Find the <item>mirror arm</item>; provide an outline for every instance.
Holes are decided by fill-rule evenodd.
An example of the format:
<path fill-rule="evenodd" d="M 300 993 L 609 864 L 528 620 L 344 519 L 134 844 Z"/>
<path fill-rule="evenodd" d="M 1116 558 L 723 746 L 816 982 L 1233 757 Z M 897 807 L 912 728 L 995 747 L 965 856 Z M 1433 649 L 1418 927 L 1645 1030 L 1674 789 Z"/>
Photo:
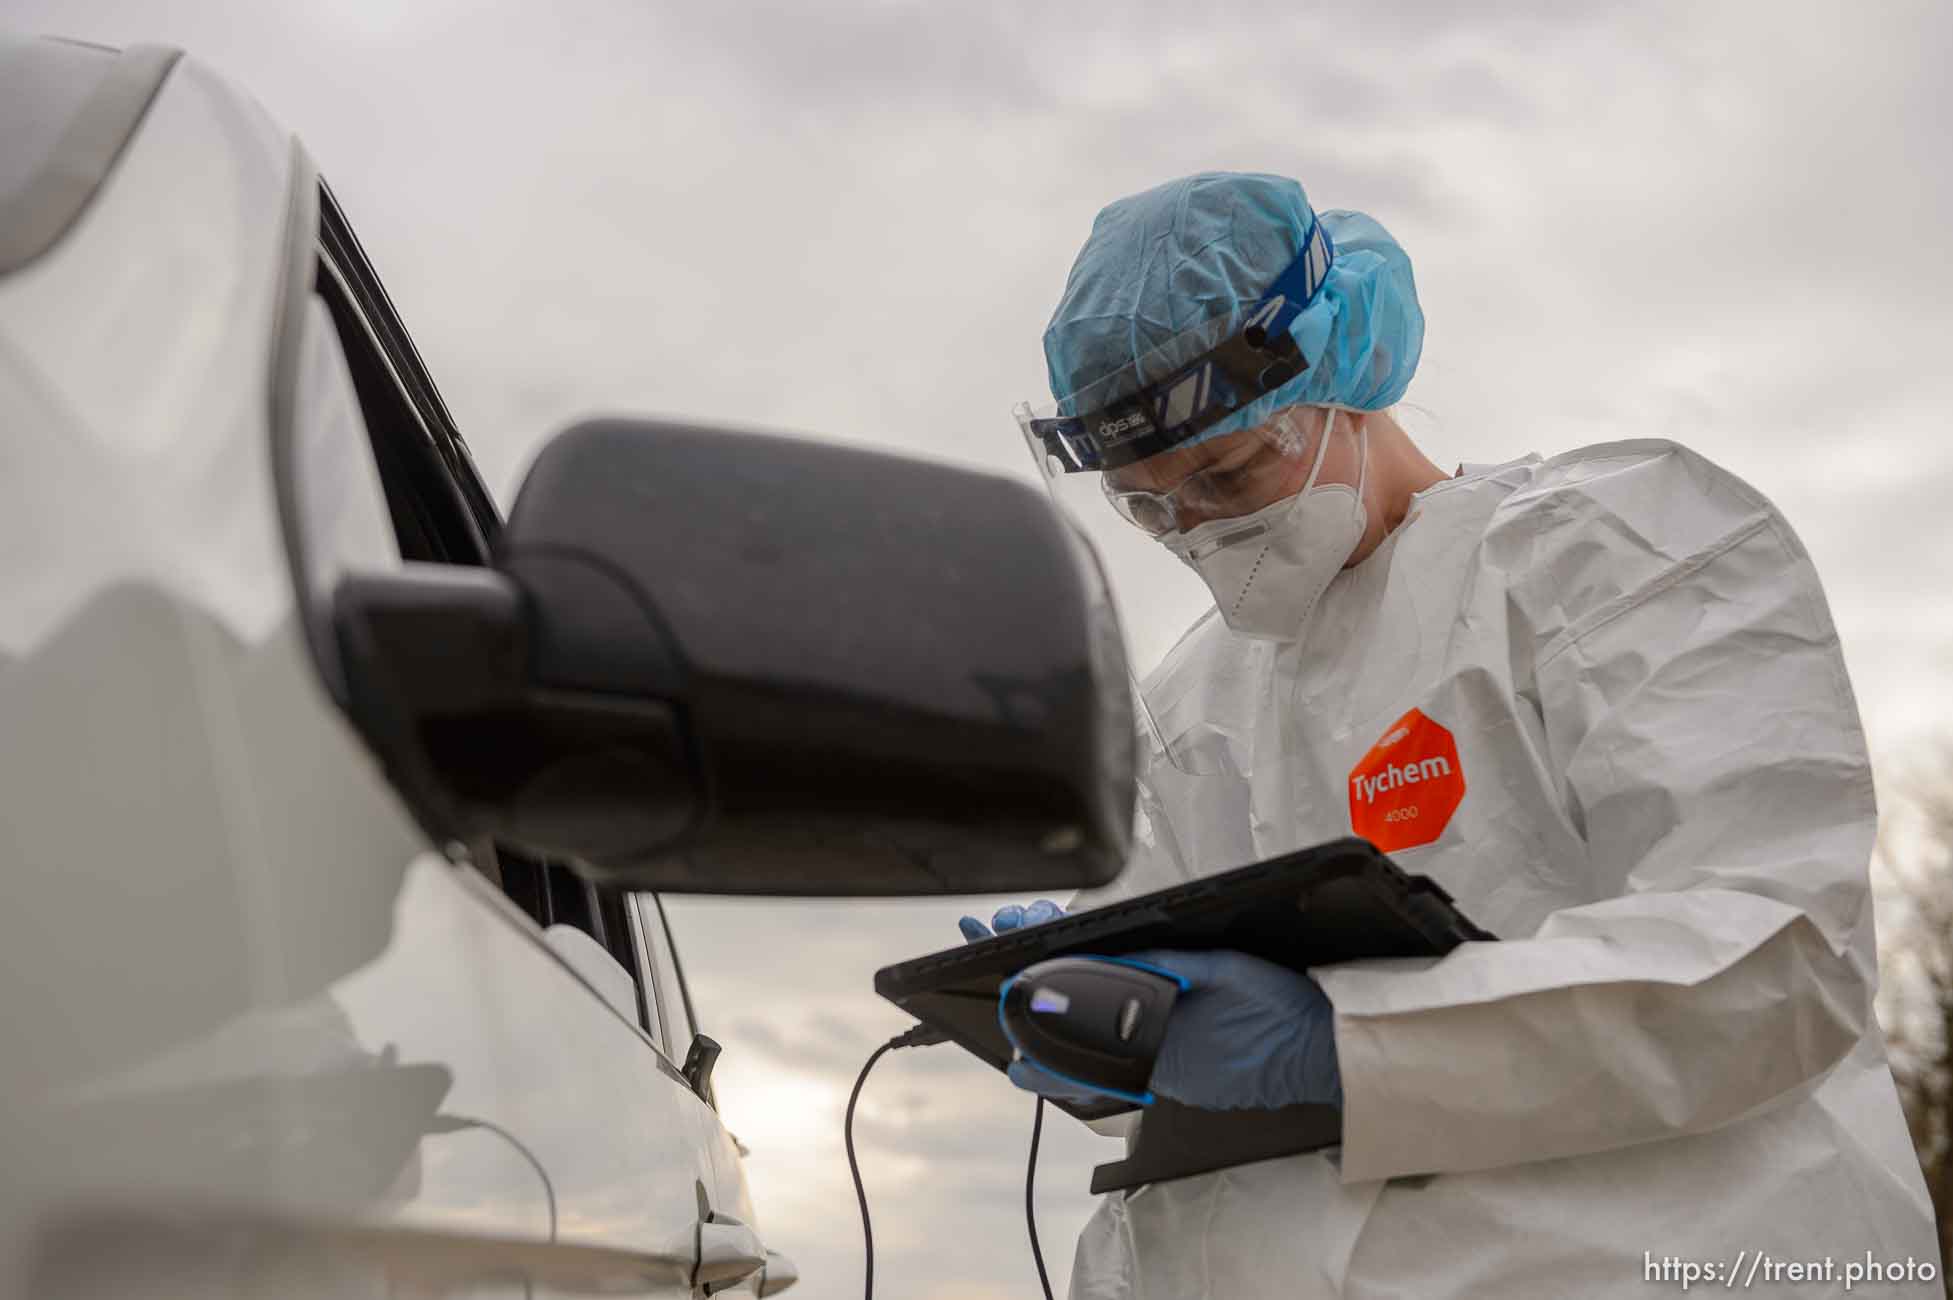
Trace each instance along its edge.
<path fill-rule="evenodd" d="M 696 1094 L 708 1105 L 717 1108 L 712 1088 L 712 1075 L 723 1049 L 717 1041 L 702 1033 L 695 1033 L 681 1071 Z"/>
<path fill-rule="evenodd" d="M 509 576 L 487 569 L 410 564 L 397 573 L 348 575 L 335 590 L 334 614 L 355 714 L 397 787 L 407 795 L 425 829 L 441 841 L 485 834 L 543 855 L 612 862 L 651 856 L 681 844 L 703 819 L 704 801 L 678 710 L 666 702 L 533 685 L 525 595 Z"/>
<path fill-rule="evenodd" d="M 341 579 L 333 593 L 333 619 L 342 654 L 354 720 L 427 831 L 438 840 L 465 839 L 474 828 L 451 783 L 430 759 L 422 734 L 428 719 L 475 716 L 518 699 L 527 658 L 518 591 L 504 577 L 486 569 L 409 564 L 392 573 L 353 573 Z"/>

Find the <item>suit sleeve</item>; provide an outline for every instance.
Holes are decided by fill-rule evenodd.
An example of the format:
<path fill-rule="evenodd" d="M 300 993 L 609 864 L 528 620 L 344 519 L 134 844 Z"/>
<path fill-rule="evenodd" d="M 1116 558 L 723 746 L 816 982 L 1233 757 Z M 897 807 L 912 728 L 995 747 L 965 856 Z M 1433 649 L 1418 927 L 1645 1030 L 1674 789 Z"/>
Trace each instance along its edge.
<path fill-rule="evenodd" d="M 1532 683 L 1560 796 L 1589 847 L 1583 883 L 1597 901 L 1553 913 L 1531 937 L 1465 945 L 1439 961 L 1355 963 L 1314 972 L 1333 1001 L 1346 1107 L 1344 1180 L 1488 1168 L 1582 1154 L 1715 1129 L 1812 1091 L 1870 1025 L 1873 982 L 1867 871 L 1876 823 L 1869 762 L 1834 629 L 1808 556 L 1768 504 L 1706 545 L 1530 648 Z"/>

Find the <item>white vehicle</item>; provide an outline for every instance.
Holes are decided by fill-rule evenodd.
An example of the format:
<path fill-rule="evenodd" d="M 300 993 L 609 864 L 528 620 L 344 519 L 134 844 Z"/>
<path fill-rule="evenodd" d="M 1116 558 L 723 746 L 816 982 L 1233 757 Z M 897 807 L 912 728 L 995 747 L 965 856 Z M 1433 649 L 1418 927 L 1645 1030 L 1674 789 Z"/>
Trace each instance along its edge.
<path fill-rule="evenodd" d="M 296 141 L 235 87 L 177 51 L 0 39 L 0 984 L 0 1295 L 775 1294 L 796 1272 L 762 1228 L 710 1085 L 716 1047 L 700 1030 L 656 890 L 835 895 L 1046 889 L 1104 882 L 1122 861 L 1131 802 L 1132 728 L 1122 663 L 1096 571 L 1035 489 L 988 476 L 809 442 L 621 420 L 579 426 L 548 442 L 505 521 L 338 206 Z"/>

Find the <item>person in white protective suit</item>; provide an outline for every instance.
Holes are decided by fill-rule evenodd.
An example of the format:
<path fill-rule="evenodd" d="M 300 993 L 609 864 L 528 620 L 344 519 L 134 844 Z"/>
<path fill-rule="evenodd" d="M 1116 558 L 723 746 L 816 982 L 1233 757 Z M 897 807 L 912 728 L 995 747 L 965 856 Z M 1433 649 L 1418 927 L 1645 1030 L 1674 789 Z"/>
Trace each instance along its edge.
<path fill-rule="evenodd" d="M 1341 1148 L 1252 1164 L 1103 1198 L 1076 1247 L 1072 1299 L 1649 1296 L 1681 1285 L 1683 1260 L 1768 1294 L 1840 1295 L 1848 1264 L 1876 1295 L 1940 1294 L 1935 1225 L 1871 1008 L 1876 969 L 1868 867 L 1876 823 L 1871 772 L 1836 633 L 1810 559 L 1782 516 L 1754 489 L 1681 445 L 1645 438 L 1443 474 L 1388 414 L 1414 372 L 1424 330 L 1406 255 L 1377 222 L 1356 212 L 1315 212 L 1293 180 L 1210 173 L 1115 202 L 1099 215 L 1044 339 L 1056 403 L 1018 419 L 1053 476 L 1087 482 L 1204 579 L 1217 600 L 1142 686 L 1158 740 L 1143 770 L 1139 849 L 1120 881 L 1075 905 L 1093 905 L 1356 833 L 1441 885 L 1499 942 L 1467 943 L 1441 959 L 1360 962 L 1296 974 L 1288 1012 L 1263 1012 L 1245 1042 L 1187 1009 L 1186 1049 L 1154 1091 L 1206 1106 L 1335 1099 L 1345 1108 Z M 1830 1259 L 1830 1280 L 1795 1284 L 1786 1265 Z M 1064 1090 L 1031 1068 L 1012 1077 L 1043 1092 Z"/>

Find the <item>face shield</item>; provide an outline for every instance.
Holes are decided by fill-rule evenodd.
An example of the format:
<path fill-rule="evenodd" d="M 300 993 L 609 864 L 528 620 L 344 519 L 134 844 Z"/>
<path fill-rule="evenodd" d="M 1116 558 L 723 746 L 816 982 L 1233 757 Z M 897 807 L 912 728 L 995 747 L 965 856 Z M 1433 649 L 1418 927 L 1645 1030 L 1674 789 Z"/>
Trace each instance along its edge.
<path fill-rule="evenodd" d="M 1160 544 L 1213 521 L 1249 517 L 1301 492 L 1320 463 L 1325 410 L 1291 405 L 1246 428 L 1235 417 L 1308 371 L 1289 326 L 1312 299 L 1329 261 L 1328 244 L 1318 228 L 1295 261 L 1245 320 L 1220 317 L 1184 331 L 1163 345 L 1057 401 L 1015 408 L 1019 428 L 1053 498 L 1101 554 L 1130 638 L 1128 659 L 1142 675 L 1168 652 L 1169 639 L 1213 603 L 1203 581 L 1180 563 L 1163 564 Z M 1180 720 L 1159 715 L 1135 685 L 1136 709 L 1150 744 L 1184 772 L 1218 771 L 1227 761 L 1214 745 L 1187 743 Z"/>

